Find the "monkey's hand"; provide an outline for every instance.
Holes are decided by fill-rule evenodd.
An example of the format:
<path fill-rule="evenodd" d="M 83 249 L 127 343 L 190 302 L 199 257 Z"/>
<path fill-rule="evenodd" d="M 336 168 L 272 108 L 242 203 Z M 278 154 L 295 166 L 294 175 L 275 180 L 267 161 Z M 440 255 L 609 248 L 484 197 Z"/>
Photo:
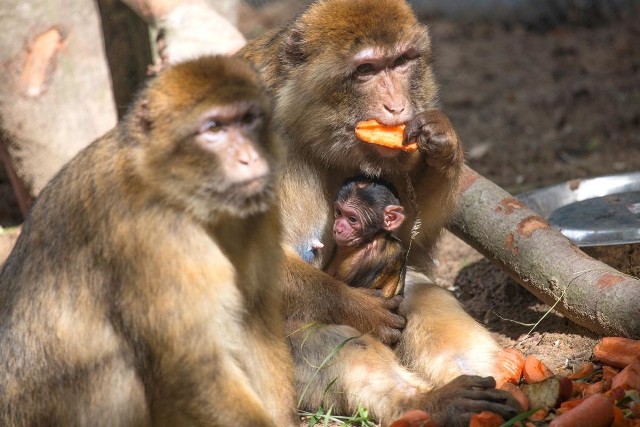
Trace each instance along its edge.
<path fill-rule="evenodd" d="M 490 411 L 501 415 L 506 421 L 519 413 L 519 405 L 509 393 L 495 388 L 495 380 L 491 377 L 484 377 L 465 375 L 461 375 L 442 387 L 432 390 L 425 396 L 427 400 L 424 408 L 434 419 L 437 425 L 457 427 L 458 426 L 468 426 L 471 415 L 483 411 Z"/>
<path fill-rule="evenodd" d="M 463 152 L 457 135 L 450 121 L 447 116 L 438 110 L 433 109 L 425 111 L 417 115 L 407 123 L 404 135 L 404 144 L 417 140 L 419 151 L 425 154 L 427 164 L 432 167 L 443 172 L 459 163 L 463 161 Z"/>
<path fill-rule="evenodd" d="M 349 300 L 344 302 L 353 306 L 353 309 L 348 309 L 351 313 L 351 321 L 346 323 L 362 332 L 371 334 L 387 345 L 392 345 L 398 342 L 406 323 L 406 319 L 397 313 L 399 306 L 403 299 L 403 297 L 399 295 L 389 298 L 384 298 L 381 291 L 373 289 L 348 287 L 351 292 Z"/>
<path fill-rule="evenodd" d="M 370 333 L 384 343 L 391 345 L 398 341 L 406 322 L 405 318 L 396 313 L 403 297 L 383 298 L 380 290 L 352 287 L 332 277 L 301 259 L 294 250 L 286 249 L 287 256 L 284 264 L 283 297 L 283 315 L 285 319 L 307 322 L 348 325 L 363 333 Z"/>

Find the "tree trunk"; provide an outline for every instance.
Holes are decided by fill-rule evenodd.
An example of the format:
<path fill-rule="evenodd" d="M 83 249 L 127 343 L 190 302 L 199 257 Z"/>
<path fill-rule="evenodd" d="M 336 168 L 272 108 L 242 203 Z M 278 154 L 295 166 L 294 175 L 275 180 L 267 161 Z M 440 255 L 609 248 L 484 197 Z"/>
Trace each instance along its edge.
<path fill-rule="evenodd" d="M 150 25 L 151 39 L 153 43 L 152 50 L 156 65 L 156 70 L 167 64 L 174 63 L 204 55 L 225 54 L 232 54 L 243 46 L 246 41 L 244 37 L 234 25 L 237 15 L 238 0 L 211 1 L 203 0 L 121 0 L 140 16 Z"/>
<path fill-rule="evenodd" d="M 640 338 L 640 281 L 588 256 L 558 231 L 550 227 L 546 221 L 504 190 L 467 167 L 464 177 L 459 207 L 449 229 L 485 256 L 500 266 L 518 282 L 549 306 L 559 301 L 555 309 L 576 323 L 600 334 Z"/>
<path fill-rule="evenodd" d="M 58 170 L 81 149 L 116 125 L 116 116 L 107 64 L 104 54 L 99 18 L 94 2 L 69 0 L 3 0 L 0 5 L 0 58 L 3 78 L 0 87 L 0 142 L 5 146 L 14 171 L 29 193 L 18 197 L 35 196 Z"/>

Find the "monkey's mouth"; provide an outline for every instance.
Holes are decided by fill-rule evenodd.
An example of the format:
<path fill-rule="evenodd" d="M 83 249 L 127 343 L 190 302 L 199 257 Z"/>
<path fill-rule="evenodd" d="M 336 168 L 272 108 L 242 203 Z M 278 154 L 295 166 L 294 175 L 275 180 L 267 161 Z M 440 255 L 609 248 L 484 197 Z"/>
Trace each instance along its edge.
<path fill-rule="evenodd" d="M 266 175 L 234 183 L 217 195 L 219 205 L 223 206 L 233 214 L 239 217 L 244 218 L 268 210 L 275 199 L 275 185 L 273 177 L 270 173 Z"/>
<path fill-rule="evenodd" d="M 398 156 L 402 151 L 402 150 L 391 148 L 385 147 L 380 145 L 368 144 L 375 153 L 381 157 L 386 158 L 394 158 Z"/>
<path fill-rule="evenodd" d="M 271 197 L 274 189 L 274 185 L 272 175 L 266 173 L 265 175 L 249 179 L 229 183 L 223 188 L 209 188 L 209 194 L 219 200 L 221 204 L 241 205 L 254 200 L 260 200 Z"/>
<path fill-rule="evenodd" d="M 261 176 L 247 180 L 241 181 L 234 184 L 234 191 L 238 191 L 248 196 L 255 195 L 263 192 L 268 186 L 270 182 L 271 178 L 271 174 L 266 174 Z"/>

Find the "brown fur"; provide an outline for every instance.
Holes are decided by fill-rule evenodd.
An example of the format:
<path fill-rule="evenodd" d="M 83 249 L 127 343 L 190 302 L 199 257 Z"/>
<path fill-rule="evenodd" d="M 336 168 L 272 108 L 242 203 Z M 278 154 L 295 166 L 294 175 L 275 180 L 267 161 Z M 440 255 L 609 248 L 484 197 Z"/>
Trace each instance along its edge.
<path fill-rule="evenodd" d="M 245 62 L 228 58 L 203 58 L 166 69 L 144 89 L 121 125 L 86 148 L 63 169 L 42 192 L 31 211 L 19 239 L 0 276 L 0 424 L 14 426 L 68 425 L 79 426 L 266 426 L 297 425 L 290 358 L 284 339 L 280 311 L 280 218 L 276 206 L 275 181 L 281 149 L 269 131 L 270 104 L 255 73 Z M 249 149 L 270 172 L 255 185 L 241 185 L 233 174 L 242 170 L 235 162 Z M 229 123 L 225 150 L 198 143 L 209 135 L 208 117 L 219 118 L 226 114 Z M 262 116 L 245 126 L 243 120 L 247 104 Z M 242 136 L 230 130 L 238 126 L 244 129 Z"/>
<path fill-rule="evenodd" d="M 453 299 L 429 299 L 432 283 L 425 275 L 431 273 L 436 242 L 455 207 L 463 163 L 462 147 L 448 118 L 435 108 L 437 88 L 431 66 L 431 45 L 427 28 L 419 23 L 404 0 L 319 0 L 288 26 L 251 41 L 238 54 L 255 63 L 276 98 L 275 121 L 286 138 L 288 151 L 282 183 L 282 208 L 285 219 L 284 238 L 289 248 L 285 265 L 284 314 L 289 324 L 311 322 L 327 324 L 317 340 L 305 341 L 304 346 L 292 337 L 297 384 L 314 378 L 301 399 L 303 407 L 315 410 L 314 405 L 323 400 L 326 407 L 334 404 L 346 413 L 356 410 L 353 399 L 345 403 L 346 395 L 368 402 L 370 411 L 385 424 L 406 409 L 426 408 L 444 425 L 466 425 L 471 412 L 489 408 L 506 416 L 515 413 L 506 403 L 506 393 L 489 389 L 492 382 L 466 376 L 428 393 L 419 390 L 429 390 L 448 379 L 451 371 L 488 375 L 497 345 L 479 324 L 475 323 Z M 411 297 L 424 303 L 416 307 L 409 301 L 403 304 L 409 331 L 400 334 L 406 322 L 394 312 L 401 298 L 382 299 L 367 289 L 351 287 L 321 271 L 332 251 L 332 204 L 336 190 L 348 178 L 360 175 L 381 178 L 395 185 L 408 217 L 397 235 L 406 245 L 411 239 L 411 229 L 418 220 L 421 229 L 411 243 L 409 256 Z M 398 356 L 403 360 L 424 360 L 423 355 L 447 354 L 457 342 L 433 339 L 432 335 L 420 338 L 419 332 L 432 323 L 431 304 L 441 304 L 434 316 L 445 311 L 449 320 L 439 332 L 466 338 L 481 353 L 482 364 L 476 364 L 473 350 L 460 355 L 464 363 L 450 359 L 445 378 L 428 365 L 420 368 L 420 381 L 388 354 L 382 360 L 370 336 L 358 345 L 354 337 L 367 332 L 384 343 L 400 342 Z M 386 151 L 361 142 L 353 135 L 356 122 L 372 119 L 391 125 L 406 122 L 405 139 L 418 141 L 419 151 L 412 153 Z M 353 353 L 377 362 L 362 368 L 379 380 L 377 387 L 357 387 Z M 329 375 L 313 365 L 332 352 L 336 341 L 348 343 L 333 357 Z M 326 243 L 322 252 L 312 251 L 314 240 Z M 372 62 L 375 73 L 367 73 L 367 67 L 358 67 Z M 325 391 L 335 377 L 343 379 Z M 325 335 L 339 337 L 325 340 Z"/>
<path fill-rule="evenodd" d="M 407 251 L 401 241 L 394 234 L 396 229 L 401 226 L 404 220 L 404 209 L 395 195 L 393 190 L 387 183 L 358 177 L 347 181 L 338 192 L 334 205 L 334 222 L 333 229 L 335 244 L 334 253 L 329 263 L 323 270 L 328 274 L 352 286 L 380 290 L 381 296 L 389 298 L 402 292 Z"/>
<path fill-rule="evenodd" d="M 337 253 L 325 271 L 334 277 L 350 285 L 379 290 L 384 298 L 389 298 L 401 293 L 402 270 L 404 266 L 406 251 L 400 241 L 389 235 L 379 234 L 374 240 L 362 246 L 343 253 Z"/>

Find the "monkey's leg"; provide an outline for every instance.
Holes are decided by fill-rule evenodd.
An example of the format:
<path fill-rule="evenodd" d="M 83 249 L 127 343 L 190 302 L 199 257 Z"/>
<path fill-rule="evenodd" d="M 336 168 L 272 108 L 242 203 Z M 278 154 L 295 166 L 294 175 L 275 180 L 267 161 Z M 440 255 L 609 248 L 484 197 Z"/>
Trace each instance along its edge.
<path fill-rule="evenodd" d="M 249 348 L 243 356 L 247 359 L 244 364 L 254 384 L 254 388 L 260 397 L 266 410 L 279 427 L 293 427 L 299 424 L 296 407 L 295 391 L 293 385 L 293 370 L 290 351 L 285 342 L 282 329 L 278 335 L 263 324 L 248 332 L 253 338 L 245 340 Z M 280 322 L 280 314 L 278 310 L 273 316 Z M 261 321 L 266 317 L 260 316 Z M 271 307 L 278 307 L 276 303 Z"/>
<path fill-rule="evenodd" d="M 219 427 L 224 426 L 251 427 L 276 427 L 277 425 L 271 418 L 268 410 L 255 390 L 251 379 L 233 354 L 223 354 L 219 353 L 212 358 L 203 356 L 195 360 L 187 355 L 178 359 L 183 363 L 179 366 L 173 363 L 164 365 L 160 370 L 166 372 L 160 382 L 154 385 L 156 395 L 152 396 L 153 406 L 153 425 L 166 427 L 181 426 Z"/>
<path fill-rule="evenodd" d="M 421 402 L 429 388 L 427 384 L 399 364 L 393 352 L 379 341 L 348 326 L 309 324 L 287 324 L 289 334 L 289 342 L 294 358 L 296 388 L 301 409 L 314 412 L 321 406 L 335 414 L 352 415 L 360 407 L 366 408 L 374 419 L 381 421 L 383 425 L 389 423 L 407 410 L 422 407 Z"/>
<path fill-rule="evenodd" d="M 410 270 L 407 274 L 404 302 L 400 305 L 400 312 L 407 318 L 407 324 L 396 350 L 402 364 L 436 386 L 442 385 L 462 374 L 485 376 L 491 376 L 498 372 L 496 359 L 501 349 L 489 332 L 464 311 L 461 305 L 450 292 L 434 284 L 425 276 Z"/>

